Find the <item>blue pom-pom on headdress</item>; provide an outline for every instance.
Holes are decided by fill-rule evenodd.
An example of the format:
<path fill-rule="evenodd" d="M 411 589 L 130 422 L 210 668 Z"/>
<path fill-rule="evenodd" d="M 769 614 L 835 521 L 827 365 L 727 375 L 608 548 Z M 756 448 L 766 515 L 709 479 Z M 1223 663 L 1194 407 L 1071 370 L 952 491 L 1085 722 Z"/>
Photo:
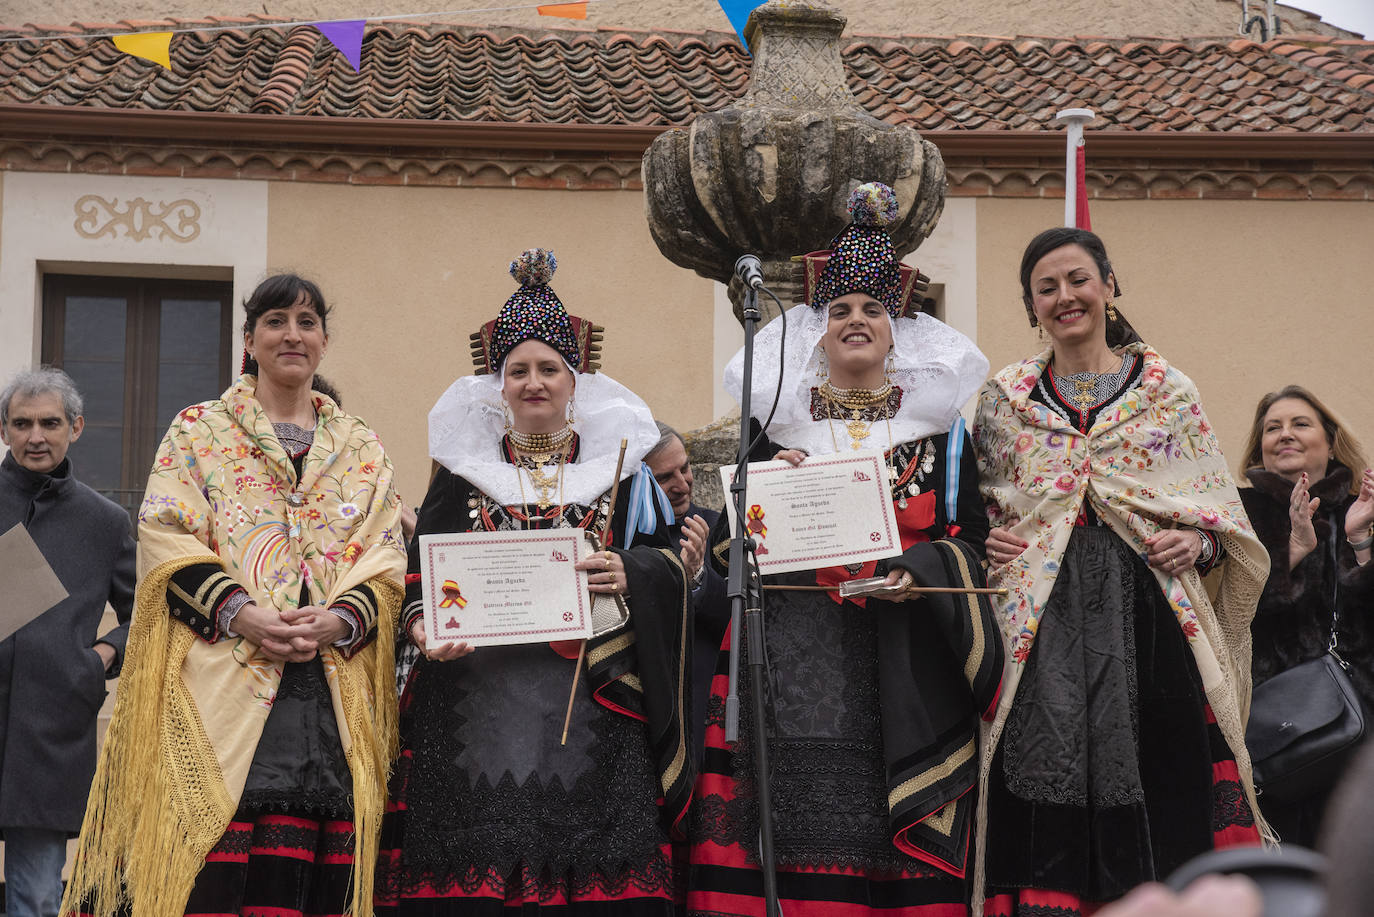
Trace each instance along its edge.
<path fill-rule="evenodd" d="M 855 188 L 849 198 L 847 209 L 852 223 L 858 226 L 885 227 L 895 222 L 899 214 L 899 204 L 895 193 L 892 188 L 880 182 L 868 182 Z"/>
<path fill-rule="evenodd" d="M 523 251 L 515 260 L 510 263 L 509 270 L 513 278 L 523 287 L 547 285 L 557 269 L 557 260 L 552 251 L 540 248 Z"/>

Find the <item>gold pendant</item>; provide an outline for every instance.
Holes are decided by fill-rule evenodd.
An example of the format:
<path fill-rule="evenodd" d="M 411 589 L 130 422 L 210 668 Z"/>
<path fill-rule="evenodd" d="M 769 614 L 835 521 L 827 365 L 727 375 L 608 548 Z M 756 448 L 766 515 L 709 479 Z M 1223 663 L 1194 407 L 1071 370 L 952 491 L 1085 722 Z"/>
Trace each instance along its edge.
<path fill-rule="evenodd" d="M 1089 407 L 1093 402 L 1093 392 L 1095 385 L 1095 380 L 1073 380 L 1077 393 L 1075 399 L 1078 404 L 1083 407 Z"/>
<path fill-rule="evenodd" d="M 870 436 L 871 426 L 869 422 L 863 420 L 860 410 L 854 410 L 850 418 L 844 422 L 851 440 L 851 448 L 856 451 L 862 447 L 862 441 Z"/>
<path fill-rule="evenodd" d="M 532 484 L 538 492 L 537 505 L 542 512 L 552 505 L 552 493 L 558 482 L 558 476 L 557 472 L 551 475 L 545 473 L 541 466 L 527 466 L 526 470 Z"/>

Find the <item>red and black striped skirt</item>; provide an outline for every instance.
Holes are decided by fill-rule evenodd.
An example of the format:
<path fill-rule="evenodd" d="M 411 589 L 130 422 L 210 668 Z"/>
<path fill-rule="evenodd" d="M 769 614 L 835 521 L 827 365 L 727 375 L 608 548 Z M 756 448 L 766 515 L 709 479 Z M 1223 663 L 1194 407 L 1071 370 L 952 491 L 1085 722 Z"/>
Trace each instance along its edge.
<path fill-rule="evenodd" d="M 295 814 L 269 814 L 247 815 L 239 813 L 207 857 L 186 905 L 186 915 L 261 917 L 331 917 L 343 914 L 351 902 L 354 846 L 353 821 Z"/>

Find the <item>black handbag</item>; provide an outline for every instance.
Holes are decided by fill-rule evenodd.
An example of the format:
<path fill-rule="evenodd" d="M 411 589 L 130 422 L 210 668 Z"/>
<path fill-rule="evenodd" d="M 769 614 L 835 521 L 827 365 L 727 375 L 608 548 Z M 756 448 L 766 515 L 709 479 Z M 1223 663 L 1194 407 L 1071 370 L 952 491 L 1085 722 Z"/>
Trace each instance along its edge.
<path fill-rule="evenodd" d="M 1254 692 L 1245 741 L 1251 756 L 1255 784 L 1266 797 L 1284 801 L 1299 799 L 1332 788 L 1363 738 L 1365 722 L 1361 704 L 1343 667 L 1347 664 L 1332 651 L 1289 669 L 1264 682 Z"/>
<path fill-rule="evenodd" d="M 1365 718 L 1361 703 L 1348 676 L 1348 664 L 1338 654 L 1339 635 L 1337 628 L 1339 612 L 1338 570 L 1333 570 L 1333 612 L 1328 651 L 1321 656 L 1290 668 L 1264 682 L 1254 690 L 1246 736 L 1256 787 L 1266 796 L 1282 802 L 1297 800 L 1332 788 L 1365 735 Z M 1331 556 L 1334 564 L 1336 553 L 1333 546 Z"/>

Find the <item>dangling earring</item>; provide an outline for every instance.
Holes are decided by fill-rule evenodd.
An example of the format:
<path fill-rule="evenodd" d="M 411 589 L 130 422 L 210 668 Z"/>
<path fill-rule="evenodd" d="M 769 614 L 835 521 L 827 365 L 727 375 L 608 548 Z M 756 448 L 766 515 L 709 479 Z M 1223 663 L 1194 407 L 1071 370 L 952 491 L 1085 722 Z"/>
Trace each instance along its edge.
<path fill-rule="evenodd" d="M 1106 316 L 1109 321 L 1118 321 L 1119 315 L 1115 309 L 1113 302 L 1109 300 L 1106 303 Z"/>
<path fill-rule="evenodd" d="M 893 377 L 895 369 L 895 345 L 890 347 L 886 357 L 884 369 L 885 380 L 885 384 L 890 386 L 893 381 Z"/>
<path fill-rule="evenodd" d="M 502 397 L 502 410 L 504 422 L 504 433 L 509 434 L 513 428 L 512 416 L 508 402 Z"/>
<path fill-rule="evenodd" d="M 575 403 L 575 393 L 570 399 L 568 404 L 566 425 L 571 426 L 575 423 L 575 411 L 574 407 Z"/>
<path fill-rule="evenodd" d="M 1044 342 L 1046 338 L 1045 334 L 1044 327 L 1038 324 L 1037 323 L 1036 328 L 1038 340 Z"/>
<path fill-rule="evenodd" d="M 820 350 L 819 362 L 816 372 L 816 377 L 819 382 L 825 382 L 829 380 L 828 360 L 828 356 L 823 346 Z"/>

